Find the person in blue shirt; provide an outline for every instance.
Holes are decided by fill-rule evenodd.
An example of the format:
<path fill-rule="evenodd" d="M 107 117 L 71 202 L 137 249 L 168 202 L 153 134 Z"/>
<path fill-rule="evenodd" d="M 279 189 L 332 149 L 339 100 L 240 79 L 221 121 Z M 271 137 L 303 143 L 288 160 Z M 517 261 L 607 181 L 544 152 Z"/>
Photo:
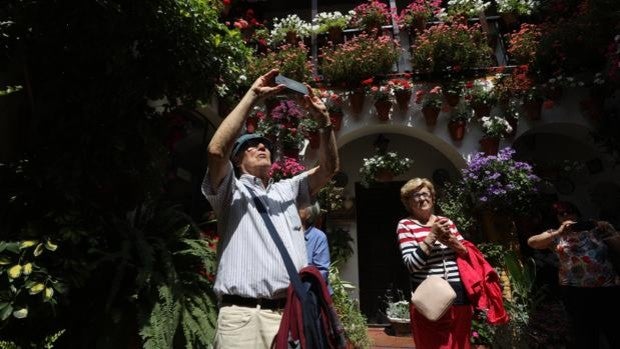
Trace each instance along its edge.
<path fill-rule="evenodd" d="M 315 225 L 320 217 L 320 205 L 316 202 L 300 209 L 299 213 L 305 233 L 306 246 L 307 252 L 308 264 L 317 267 L 327 284 L 330 295 L 333 294 L 333 290 L 329 285 L 328 277 L 330 262 L 331 264 L 328 241 L 325 233 L 316 227 Z"/>

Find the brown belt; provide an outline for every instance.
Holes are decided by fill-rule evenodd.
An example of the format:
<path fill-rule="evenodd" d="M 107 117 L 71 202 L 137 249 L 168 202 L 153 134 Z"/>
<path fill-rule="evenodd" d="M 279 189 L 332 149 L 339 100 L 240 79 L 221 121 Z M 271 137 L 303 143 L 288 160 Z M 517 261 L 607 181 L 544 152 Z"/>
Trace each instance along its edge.
<path fill-rule="evenodd" d="M 254 298 L 250 298 L 233 295 L 222 295 L 222 305 L 234 305 L 248 307 L 254 307 L 259 306 L 264 309 L 276 310 L 285 308 L 286 298 L 276 299 Z"/>

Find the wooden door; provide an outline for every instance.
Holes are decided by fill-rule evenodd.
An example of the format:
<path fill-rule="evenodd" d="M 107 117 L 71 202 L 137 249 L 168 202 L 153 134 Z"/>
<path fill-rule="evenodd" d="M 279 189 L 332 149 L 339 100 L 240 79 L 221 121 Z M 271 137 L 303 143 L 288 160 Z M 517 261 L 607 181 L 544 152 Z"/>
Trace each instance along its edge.
<path fill-rule="evenodd" d="M 388 323 L 384 315 L 385 307 L 384 298 L 389 290 L 400 290 L 406 295 L 410 294 L 409 280 L 407 271 L 402 261 L 397 243 L 396 227 L 399 220 L 408 215 L 400 200 L 400 189 L 404 182 L 389 182 L 376 184 L 368 188 L 356 183 L 356 207 L 357 225 L 360 305 L 362 312 L 367 318 L 370 324 Z"/>

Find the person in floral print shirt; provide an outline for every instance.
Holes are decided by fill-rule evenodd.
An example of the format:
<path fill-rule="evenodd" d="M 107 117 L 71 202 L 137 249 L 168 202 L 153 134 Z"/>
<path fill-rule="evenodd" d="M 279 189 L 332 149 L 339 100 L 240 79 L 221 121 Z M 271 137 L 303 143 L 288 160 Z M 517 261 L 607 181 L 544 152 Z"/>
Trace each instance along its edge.
<path fill-rule="evenodd" d="M 614 321 L 603 320 L 605 312 L 614 315 L 620 313 L 620 280 L 611 263 L 607 246 L 601 237 L 605 230 L 614 229 L 609 223 L 602 221 L 594 221 L 591 229 L 577 229 L 579 225 L 580 214 L 575 204 L 563 201 L 553 203 L 552 209 L 560 225 L 557 229 L 551 229 L 530 237 L 527 242 L 529 246 L 535 249 L 550 249 L 558 256 L 559 262 L 558 276 L 564 303 L 571 322 L 572 332 L 574 339 L 571 348 L 599 348 L 601 334 L 606 340 L 609 348 L 620 348 L 620 333 Z"/>

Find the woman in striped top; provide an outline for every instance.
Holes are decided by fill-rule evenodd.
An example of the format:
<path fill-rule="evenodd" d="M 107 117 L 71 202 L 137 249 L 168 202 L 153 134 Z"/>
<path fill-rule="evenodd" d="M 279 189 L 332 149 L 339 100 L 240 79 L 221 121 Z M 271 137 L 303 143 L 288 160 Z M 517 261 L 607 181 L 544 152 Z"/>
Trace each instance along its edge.
<path fill-rule="evenodd" d="M 414 340 L 417 348 L 426 349 L 443 348 L 447 349 L 462 348 L 470 348 L 470 337 L 473 308 L 468 300 L 460 277 L 456 259 L 456 254 L 467 254 L 466 248 L 460 243 L 463 239 L 454 223 L 450 219 L 433 214 L 435 198 L 435 190 L 431 181 L 425 178 L 414 178 L 405 183 L 401 189 L 401 201 L 409 212 L 410 216 L 399 221 L 397 229 L 399 247 L 401 251 L 403 261 L 410 273 L 411 290 L 415 290 L 424 279 L 431 275 L 445 277 L 456 292 L 457 297 L 451 308 L 438 321 L 432 322 L 425 318 L 411 306 L 411 321 Z"/>

